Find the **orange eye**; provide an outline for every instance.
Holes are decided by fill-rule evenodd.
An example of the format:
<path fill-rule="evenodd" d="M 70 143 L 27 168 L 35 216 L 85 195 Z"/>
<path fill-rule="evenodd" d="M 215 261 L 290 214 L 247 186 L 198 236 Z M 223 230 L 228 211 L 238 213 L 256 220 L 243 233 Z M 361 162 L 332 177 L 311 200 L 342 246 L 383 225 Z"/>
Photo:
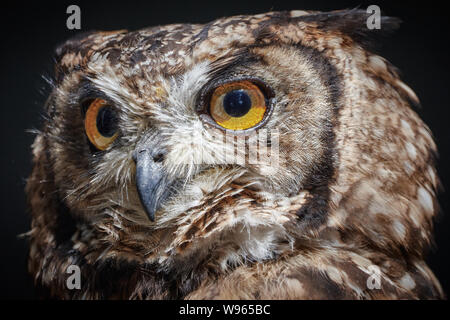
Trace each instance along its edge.
<path fill-rule="evenodd" d="M 117 116 L 115 110 L 104 100 L 96 97 L 89 105 L 86 112 L 85 121 L 85 131 L 91 143 L 99 150 L 105 150 L 116 138 L 118 134 L 117 121 Z"/>
<path fill-rule="evenodd" d="M 224 128 L 232 130 L 243 130 L 251 128 L 255 126 L 263 120 L 267 109 L 265 96 L 258 86 L 249 81 L 245 80 L 224 84 L 216 88 L 211 96 L 209 113 L 215 122 Z"/>

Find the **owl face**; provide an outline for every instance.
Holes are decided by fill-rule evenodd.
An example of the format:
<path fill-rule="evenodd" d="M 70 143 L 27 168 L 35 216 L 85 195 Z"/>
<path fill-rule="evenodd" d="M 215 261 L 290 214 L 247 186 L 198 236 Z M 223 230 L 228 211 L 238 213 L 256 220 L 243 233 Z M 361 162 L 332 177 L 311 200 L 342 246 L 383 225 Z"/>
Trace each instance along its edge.
<path fill-rule="evenodd" d="M 427 128 L 409 107 L 418 101 L 413 91 L 400 81 L 394 68 L 386 60 L 366 50 L 366 40 L 374 31 L 365 29 L 366 13 L 358 11 L 342 11 L 325 14 L 294 11 L 219 19 L 205 25 L 178 24 L 135 31 L 95 32 L 71 39 L 57 49 L 54 88 L 47 102 L 45 124 L 34 145 L 35 170 L 28 187 L 34 218 L 34 239 L 48 233 L 53 241 L 59 241 L 79 253 L 61 258 L 65 265 L 81 259 L 95 263 L 112 259 L 146 265 L 175 274 L 184 274 L 203 268 L 224 272 L 242 265 L 269 260 L 308 248 L 361 247 L 393 253 L 407 251 L 418 255 L 429 241 L 432 217 L 435 210 L 434 190 L 437 180 L 432 163 L 434 145 Z M 397 19 L 382 18 L 384 31 L 397 26 Z M 365 259 L 358 268 L 367 268 L 371 262 Z"/>
<path fill-rule="evenodd" d="M 221 220 L 220 229 L 232 230 L 241 228 L 241 214 L 236 214 L 237 203 L 226 199 L 240 198 L 238 202 L 288 201 L 292 197 L 307 198 L 307 190 L 325 185 L 331 176 L 334 164 L 332 151 L 333 125 L 337 108 L 334 67 L 316 50 L 308 47 L 296 47 L 258 37 L 266 31 L 265 17 L 229 25 L 225 33 L 222 24 L 230 24 L 219 20 L 208 32 L 209 38 L 201 39 L 206 26 L 179 25 L 128 33 L 124 32 L 92 34 L 79 41 L 74 51 L 66 46 L 59 49 L 61 78 L 49 104 L 54 113 L 53 127 L 48 133 L 56 138 L 51 142 L 60 154 L 53 159 L 56 170 L 55 180 L 69 208 L 83 219 L 98 221 L 115 214 L 131 219 L 150 234 L 184 220 L 192 222 L 218 209 L 215 219 Z M 249 222 L 259 229 L 288 218 L 266 213 L 263 205 L 264 215 L 252 217 Z M 63 70 L 81 62 L 81 69 Z M 258 20 L 260 29 L 250 33 Z"/>

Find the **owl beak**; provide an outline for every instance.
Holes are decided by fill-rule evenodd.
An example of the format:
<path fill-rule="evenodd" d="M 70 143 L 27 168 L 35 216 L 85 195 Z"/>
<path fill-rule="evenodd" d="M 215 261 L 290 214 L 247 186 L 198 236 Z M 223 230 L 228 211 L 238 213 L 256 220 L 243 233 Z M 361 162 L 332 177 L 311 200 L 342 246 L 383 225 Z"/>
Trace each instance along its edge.
<path fill-rule="evenodd" d="M 158 153 L 152 152 L 150 148 L 143 148 L 135 151 L 134 157 L 133 157 L 136 163 L 136 183 L 139 196 L 142 204 L 150 220 L 154 221 L 155 217 L 155 213 L 159 208 L 162 199 L 166 189 L 166 175 L 161 162 L 161 155 Z"/>

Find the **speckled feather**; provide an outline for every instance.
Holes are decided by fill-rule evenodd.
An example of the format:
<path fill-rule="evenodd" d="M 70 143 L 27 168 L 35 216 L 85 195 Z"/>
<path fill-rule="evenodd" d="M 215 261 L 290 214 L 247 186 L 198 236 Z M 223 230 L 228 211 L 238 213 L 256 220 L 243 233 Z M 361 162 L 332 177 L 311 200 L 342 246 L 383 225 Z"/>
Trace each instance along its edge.
<path fill-rule="evenodd" d="M 365 29 L 366 13 L 356 9 L 326 13 L 295 11 L 223 18 L 204 25 L 181 24 L 149 28 L 137 31 L 93 32 L 68 40 L 56 50 L 55 83 L 46 105 L 46 120 L 33 145 L 34 168 L 26 187 L 32 215 L 29 268 L 43 295 L 67 299 L 433 299 L 444 297 L 440 284 L 423 260 L 432 240 L 433 218 L 438 210 L 435 193 L 439 183 L 434 166 L 435 146 L 430 131 L 410 107 L 420 103 L 413 91 L 401 81 L 395 68 L 369 49 L 370 38 L 379 31 Z M 273 170 L 257 165 L 222 165 L 217 157 L 223 132 L 202 122 L 197 111 L 197 98 L 202 89 L 219 79 L 247 75 L 262 79 L 275 91 L 274 110 L 265 127 L 279 131 L 280 167 Z M 137 194 L 132 153 L 139 140 L 148 133 L 161 136 L 168 151 L 163 163 L 170 176 L 178 182 L 172 195 L 158 212 L 154 224 L 147 219 Z M 92 153 L 84 131 L 80 103 L 82 97 L 93 92 L 106 97 L 120 109 L 120 137 L 105 151 Z M 67 266 L 77 264 L 82 272 L 81 290 L 66 289 Z M 372 264 L 381 269 L 381 288 L 371 290 L 366 286 Z M 397 28 L 398 20 L 385 17 L 382 22 L 382 32 Z M 192 132 L 206 137 L 206 143 L 196 146 Z M 198 164 L 197 155 L 207 155 L 208 164 Z"/>

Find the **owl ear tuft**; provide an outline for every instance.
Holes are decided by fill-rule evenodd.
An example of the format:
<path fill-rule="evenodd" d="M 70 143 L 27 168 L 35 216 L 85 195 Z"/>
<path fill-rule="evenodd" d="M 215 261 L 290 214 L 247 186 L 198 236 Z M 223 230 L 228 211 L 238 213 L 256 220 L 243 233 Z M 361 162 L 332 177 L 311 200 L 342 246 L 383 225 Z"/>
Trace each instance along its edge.
<path fill-rule="evenodd" d="M 91 31 L 87 32 L 83 32 L 78 34 L 59 44 L 55 49 L 53 58 L 55 62 L 55 78 L 58 83 L 67 72 L 73 69 L 82 64 L 82 57 L 87 54 L 86 50 L 86 42 L 88 42 L 90 36 L 96 33 L 96 31 Z"/>
<path fill-rule="evenodd" d="M 99 45 L 103 43 L 106 37 L 110 37 L 112 35 L 125 33 L 128 30 L 119 30 L 117 31 L 91 31 L 78 34 L 70 38 L 56 47 L 54 55 L 55 67 L 55 76 L 57 81 L 62 78 L 63 75 L 69 71 L 75 69 L 82 67 L 85 62 L 89 59 L 90 55 L 94 52 L 92 47 L 95 45 Z"/>
<path fill-rule="evenodd" d="M 380 15 L 381 13 L 378 15 L 379 21 L 376 28 L 369 29 L 370 24 L 378 17 L 373 13 L 369 13 L 365 10 L 357 9 L 348 9 L 307 15 L 299 17 L 302 21 L 315 24 L 316 28 L 326 31 L 335 31 L 349 36 L 356 42 L 365 47 L 373 47 L 381 37 L 388 35 L 399 28 L 401 21 L 399 18 Z"/>
<path fill-rule="evenodd" d="M 91 35 L 96 33 L 96 31 L 90 31 L 86 32 L 83 32 L 79 33 L 72 37 L 57 45 L 54 52 L 54 58 L 57 63 L 59 63 L 64 55 L 69 52 L 73 52 L 77 51 L 81 48 L 83 44 Z"/>

